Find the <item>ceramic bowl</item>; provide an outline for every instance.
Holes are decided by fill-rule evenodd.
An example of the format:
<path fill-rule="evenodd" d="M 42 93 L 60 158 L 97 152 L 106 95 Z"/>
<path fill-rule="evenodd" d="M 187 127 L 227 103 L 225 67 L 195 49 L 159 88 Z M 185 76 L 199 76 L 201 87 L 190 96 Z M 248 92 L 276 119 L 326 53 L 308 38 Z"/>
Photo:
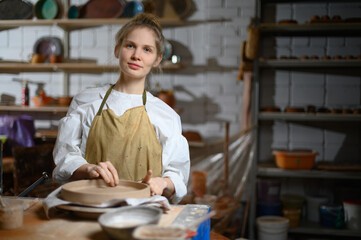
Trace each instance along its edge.
<path fill-rule="evenodd" d="M 59 7 L 56 1 L 54 0 L 40 0 L 36 2 L 35 7 L 35 14 L 38 19 L 54 19 L 58 15 Z"/>
<path fill-rule="evenodd" d="M 143 225 L 154 224 L 158 223 L 163 213 L 161 209 L 159 208 L 143 206 L 126 206 L 121 208 L 117 210 L 102 214 L 98 219 L 98 221 L 102 228 L 111 238 L 116 239 L 132 239 L 132 235 L 135 228 Z"/>
<path fill-rule="evenodd" d="M 122 16 L 124 18 L 130 18 L 134 17 L 139 14 L 143 12 L 144 12 L 144 7 L 142 3 L 140 2 L 135 1 L 131 1 L 127 3 L 124 9 Z"/>
<path fill-rule="evenodd" d="M 59 104 L 63 106 L 69 106 L 72 100 L 72 97 L 68 97 L 64 96 L 65 97 L 59 97 L 58 100 Z"/>

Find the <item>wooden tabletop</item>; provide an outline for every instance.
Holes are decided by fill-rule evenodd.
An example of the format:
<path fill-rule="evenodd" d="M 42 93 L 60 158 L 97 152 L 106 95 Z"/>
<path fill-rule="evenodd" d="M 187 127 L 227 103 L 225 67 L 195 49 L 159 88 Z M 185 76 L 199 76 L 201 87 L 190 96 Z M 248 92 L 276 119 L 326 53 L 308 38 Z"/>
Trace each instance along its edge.
<path fill-rule="evenodd" d="M 48 239 L 46 240 L 57 239 L 81 240 L 83 239 L 90 240 L 94 239 L 111 240 L 102 230 L 96 219 L 87 219 L 78 217 L 70 212 L 57 210 L 55 215 L 54 213 L 49 221 L 46 217 L 40 200 L 24 212 L 23 226 L 20 228 L 12 230 L 0 230 L 0 240 L 22 240 L 24 239 L 29 240 Z M 171 205 L 171 210 L 162 215 L 159 225 L 166 226 L 170 225 L 182 211 L 185 205 Z M 217 240 L 224 240 L 228 239 L 221 235 L 211 232 L 210 239 Z M 27 198 L 23 199 L 28 204 L 32 199 Z"/>
<path fill-rule="evenodd" d="M 0 240 L 19 239 L 35 240 L 44 239 L 67 239 L 71 240 L 92 239 L 103 239 L 105 240 L 110 239 L 102 230 L 96 219 L 86 219 L 78 217 L 69 212 L 63 211 L 58 211 L 52 216 L 50 220 L 46 218 L 41 201 L 40 201 L 28 209 L 24 213 L 23 226 L 20 228 L 12 230 L 0 230 Z M 172 205 L 171 210 L 162 215 L 159 225 L 168 226 L 177 216 L 182 210 L 184 206 L 178 205 Z M 23 201 L 29 202 L 30 198 Z"/>

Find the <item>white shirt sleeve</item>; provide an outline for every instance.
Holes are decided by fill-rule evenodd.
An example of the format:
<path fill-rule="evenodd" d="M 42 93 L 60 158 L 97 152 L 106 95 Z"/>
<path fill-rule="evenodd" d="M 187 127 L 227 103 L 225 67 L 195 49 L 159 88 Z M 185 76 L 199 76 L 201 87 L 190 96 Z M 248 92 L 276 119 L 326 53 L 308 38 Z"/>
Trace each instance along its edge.
<path fill-rule="evenodd" d="M 54 181 L 62 184 L 66 182 L 70 178 L 74 171 L 82 165 L 88 162 L 84 159 L 80 148 L 82 136 L 82 132 L 81 111 L 75 109 L 72 113 L 60 120 L 59 124 L 59 128 L 57 140 L 54 149 L 53 153 L 54 161 L 56 166 L 53 172 Z"/>
<path fill-rule="evenodd" d="M 169 177 L 172 181 L 175 187 L 175 194 L 169 199 L 173 204 L 180 202 L 187 193 L 187 185 L 189 177 L 190 167 L 190 163 L 189 148 L 187 140 L 183 137 L 180 117 L 169 107 L 165 103 L 158 99 L 153 99 L 158 109 L 154 112 L 150 111 L 149 116 L 152 122 L 156 123 L 156 130 L 158 137 L 163 149 L 162 155 L 163 169 L 162 177 Z M 163 113 L 167 111 L 167 114 Z"/>
<path fill-rule="evenodd" d="M 181 133 L 180 122 L 179 118 L 175 119 L 174 126 L 174 131 L 172 135 L 164 142 L 163 147 L 163 153 L 162 157 L 163 163 L 163 177 L 169 177 L 172 181 L 175 187 L 175 193 L 170 199 L 172 203 L 177 203 L 181 201 L 183 197 L 187 194 L 187 188 L 186 186 L 188 182 L 190 168 L 189 151 L 187 140 L 183 137 Z"/>
<path fill-rule="evenodd" d="M 94 117 L 94 113 L 89 110 L 89 104 L 96 100 L 101 101 L 101 98 L 98 92 L 104 92 L 106 88 L 91 88 L 93 89 L 88 89 L 76 95 L 72 101 L 66 116 L 59 121 L 58 134 L 56 143 L 54 147 L 53 156 L 56 167 L 53 171 L 53 180 L 61 184 L 67 182 L 72 175 L 74 171 L 82 165 L 86 164 L 87 162 L 84 158 L 85 153 L 86 139 L 88 135 L 88 124 L 85 123 Z"/>

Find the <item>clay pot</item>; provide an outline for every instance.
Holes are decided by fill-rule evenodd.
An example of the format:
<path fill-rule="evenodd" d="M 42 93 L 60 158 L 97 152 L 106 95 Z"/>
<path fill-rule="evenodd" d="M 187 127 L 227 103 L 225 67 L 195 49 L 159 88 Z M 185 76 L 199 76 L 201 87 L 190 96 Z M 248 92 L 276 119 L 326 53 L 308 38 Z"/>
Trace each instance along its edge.
<path fill-rule="evenodd" d="M 175 99 L 174 94 L 172 90 L 162 90 L 158 92 L 157 97 L 159 98 L 167 104 L 172 108 L 174 108 L 175 104 Z"/>
<path fill-rule="evenodd" d="M 69 106 L 72 100 L 72 97 L 59 97 L 58 99 L 58 103 L 63 106 Z"/>
<path fill-rule="evenodd" d="M 39 54 L 40 53 L 35 53 L 34 55 L 33 53 L 31 60 L 29 61 L 33 64 L 40 63 L 44 63 L 46 61 L 47 57 L 47 56 Z"/>

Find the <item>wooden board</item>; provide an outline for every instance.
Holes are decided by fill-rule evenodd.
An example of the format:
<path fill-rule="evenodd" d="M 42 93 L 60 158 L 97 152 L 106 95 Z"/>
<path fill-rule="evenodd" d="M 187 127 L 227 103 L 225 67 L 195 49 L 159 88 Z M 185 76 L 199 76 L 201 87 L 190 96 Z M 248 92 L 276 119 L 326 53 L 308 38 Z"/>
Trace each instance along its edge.
<path fill-rule="evenodd" d="M 96 180 L 83 180 L 70 182 L 62 186 L 61 196 L 64 200 L 75 203 L 91 205 L 96 205 L 117 198 L 121 199 L 124 198 L 150 198 L 150 189 L 148 185 L 141 183 L 130 181 L 121 180 L 116 187 L 111 187 L 106 184 L 101 178 Z"/>

